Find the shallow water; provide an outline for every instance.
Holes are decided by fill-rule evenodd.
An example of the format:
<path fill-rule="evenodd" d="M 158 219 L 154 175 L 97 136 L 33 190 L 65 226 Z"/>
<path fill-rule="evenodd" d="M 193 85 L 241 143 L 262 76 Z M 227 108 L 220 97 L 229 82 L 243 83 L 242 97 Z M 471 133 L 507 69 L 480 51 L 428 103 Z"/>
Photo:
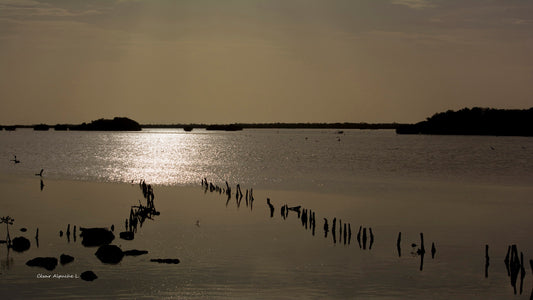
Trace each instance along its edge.
<path fill-rule="evenodd" d="M 25 175 L 37 173 L 44 167 L 46 176 L 51 179 L 83 180 L 113 182 L 128 182 L 142 178 L 153 184 L 174 185 L 196 185 L 202 177 L 215 182 L 235 182 L 261 188 L 309 190 L 351 194 L 355 188 L 364 188 L 373 182 L 385 184 L 390 180 L 404 179 L 470 182 L 493 184 L 530 185 L 533 174 L 533 138 L 517 137 L 395 135 L 391 130 L 345 130 L 341 135 L 335 130 L 248 130 L 237 132 L 217 132 L 194 129 L 191 133 L 180 130 L 144 130 L 140 132 L 117 132 L 35 131 L 27 129 L 19 129 L 12 132 L 0 131 L 0 173 Z M 16 165 L 9 161 L 16 154 L 21 163 Z"/>
<path fill-rule="evenodd" d="M 2 167 L 0 188 L 3 192 L 0 214 L 15 216 L 15 223 L 10 230 L 11 236 L 24 235 L 32 241 L 32 247 L 24 253 L 9 252 L 0 244 L 0 293 L 11 298 L 77 298 L 290 299 L 294 298 L 465 299 L 529 298 L 533 287 L 529 259 L 533 258 L 529 229 L 533 226 L 529 213 L 533 207 L 530 160 L 531 138 L 467 137 L 396 136 L 388 131 L 349 131 L 339 137 L 333 131 L 257 131 L 237 133 L 197 132 L 198 137 L 179 132 L 108 133 L 2 132 L 2 152 L 7 158 Z M 115 235 L 122 231 L 131 206 L 143 200 L 138 184 L 123 183 L 140 177 L 160 180 L 154 188 L 156 209 L 162 214 L 144 222 L 132 242 L 116 238 L 113 243 L 124 249 L 149 250 L 149 255 L 126 257 L 117 265 L 102 264 L 94 255 L 96 248 L 83 247 L 78 239 L 59 237 L 59 230 L 66 231 L 67 224 L 88 227 L 115 227 Z M 239 207 L 233 196 L 228 203 L 224 195 L 204 191 L 200 184 L 201 173 L 220 186 L 227 179 L 234 188 L 238 181 L 244 189 L 254 188 L 255 201 L 252 208 L 243 199 Z M 503 261 L 510 244 L 516 244 L 525 257 L 525 275 L 521 295 L 519 277 L 516 296 Z M 51 271 L 25 266 L 26 261 L 37 256 L 59 256 L 62 252 L 76 257 L 74 262 Z M 306 208 L 316 212 L 315 234 L 304 227 L 294 211 L 285 219 L 281 218 L 280 207 L 284 204 Z M 37 274 L 78 274 L 91 269 L 100 277 L 91 283 L 76 279 L 38 279 Z M 334 242 L 331 230 L 333 217 L 351 225 L 352 239 L 345 245 L 338 231 Z M 359 247 L 356 238 L 358 227 L 372 228 L 375 238 L 371 249 Z M 210 147 L 198 145 L 199 154 L 176 155 L 195 138 L 219 142 Z M 143 142 L 134 155 L 125 150 L 140 138 L 148 140 L 155 135 L 171 148 Z M 179 265 L 165 265 L 149 262 L 149 258 L 180 258 Z M 40 190 L 40 178 L 32 175 L 40 169 L 38 162 L 45 162 L 44 189 Z M 420 243 L 420 232 L 424 233 L 426 253 L 423 260 L 415 253 Z M 490 264 L 485 278 L 485 244 L 489 245 Z M 267 196 L 276 207 L 272 219 L 266 202 Z M 14 148 L 21 163 L 16 165 L 9 162 Z M 396 247 L 398 232 L 402 232 L 401 257 Z M 324 238 L 323 219 L 329 219 L 329 233 Z M 241 161 L 247 145 L 255 150 Z M 438 252 L 431 258 L 430 247 L 434 241 Z M 113 144 L 121 156 L 108 155 Z M 34 238 L 37 226 L 39 230 L 39 248 Z M 200 177 L 188 180 L 182 173 Z M 53 136 L 66 142 L 51 142 Z M 28 227 L 27 233 L 20 233 L 20 227 Z M 295 149 L 300 142 L 309 146 Z M 62 144 L 50 154 L 54 144 Z M 2 223 L 0 239 L 5 237 Z M 85 167 L 79 160 L 85 156 Z"/>

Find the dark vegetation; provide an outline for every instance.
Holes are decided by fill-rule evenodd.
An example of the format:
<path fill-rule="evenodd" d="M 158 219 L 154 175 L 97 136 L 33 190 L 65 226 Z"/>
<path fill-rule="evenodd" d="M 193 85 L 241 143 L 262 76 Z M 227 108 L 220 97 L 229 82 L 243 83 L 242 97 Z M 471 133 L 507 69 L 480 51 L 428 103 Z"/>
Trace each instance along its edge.
<path fill-rule="evenodd" d="M 0 130 L 4 128 L 7 130 L 14 130 L 17 128 L 32 128 L 36 130 L 46 131 L 52 128 L 57 131 L 75 130 L 96 131 L 138 131 L 144 128 L 182 128 L 186 131 L 191 131 L 196 128 L 198 129 L 228 131 L 237 131 L 245 129 L 396 129 L 401 126 L 405 126 L 407 124 L 391 123 L 350 123 L 346 122 L 342 123 L 256 123 L 209 124 L 197 123 L 183 124 L 185 123 L 167 124 L 140 124 L 133 120 L 126 118 L 116 118 L 111 120 L 107 119 L 95 120 L 88 124 L 84 123 L 76 125 L 70 124 L 63 124 L 49 125 L 45 124 L 31 125 L 20 125 L 0 126 Z"/>
<path fill-rule="evenodd" d="M 100 119 L 93 121 L 89 124 L 83 123 L 79 125 L 69 127 L 70 130 L 97 131 L 139 131 L 142 129 L 139 123 L 135 121 L 128 118 L 122 118 L 116 117 L 113 119 Z"/>
<path fill-rule="evenodd" d="M 101 119 L 95 120 L 89 123 L 75 124 L 63 124 L 49 125 L 45 124 L 29 125 L 20 125 L 0 126 L 0 129 L 4 128 L 9 131 L 17 130 L 15 129 L 20 128 L 32 128 L 37 131 L 46 131 L 52 128 L 57 131 L 75 130 L 82 131 L 138 131 L 142 130 L 141 125 L 137 122 L 131 119 L 124 117 L 116 117 L 112 119 Z"/>
<path fill-rule="evenodd" d="M 48 130 L 52 128 L 59 130 L 106 131 L 139 131 L 143 128 L 181 128 L 188 132 L 196 128 L 211 130 L 236 131 L 246 129 L 337 129 L 395 129 L 398 134 L 429 134 L 452 135 L 486 135 L 509 136 L 533 136 L 533 108 L 521 110 L 516 109 L 512 110 L 473 107 L 475 108 L 465 108 L 458 111 L 449 110 L 445 112 L 437 113 L 426 120 L 415 124 L 385 123 L 262 123 L 203 124 L 199 123 L 181 124 L 141 124 L 128 118 L 99 119 L 91 122 L 77 125 L 66 124 L 48 125 L 44 124 L 32 125 L 20 125 L 0 126 L 0 129 L 13 130 L 17 128 L 32 128 L 36 130 Z"/>
<path fill-rule="evenodd" d="M 399 134 L 426 134 L 449 135 L 484 135 L 507 136 L 533 136 L 533 108 L 522 110 L 510 110 L 474 107 L 473 109 L 466 108 L 456 111 L 449 110 L 445 112 L 438 113 L 424 121 L 414 124 L 400 126 L 395 130 Z"/>

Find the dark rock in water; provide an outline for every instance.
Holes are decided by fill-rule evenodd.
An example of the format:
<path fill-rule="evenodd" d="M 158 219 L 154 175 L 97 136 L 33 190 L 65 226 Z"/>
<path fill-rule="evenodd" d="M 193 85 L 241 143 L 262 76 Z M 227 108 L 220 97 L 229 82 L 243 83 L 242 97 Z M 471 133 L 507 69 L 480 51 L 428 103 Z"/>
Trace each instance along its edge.
<path fill-rule="evenodd" d="M 105 245 L 109 244 L 113 241 L 115 237 L 112 232 L 105 228 L 80 228 L 81 234 L 79 235 L 83 238 L 82 243 L 84 246 L 89 247 Z"/>
<path fill-rule="evenodd" d="M 128 231 L 123 231 L 125 232 L 120 232 L 119 236 L 120 236 L 121 239 L 128 240 L 133 240 L 134 238 L 134 232 Z"/>
<path fill-rule="evenodd" d="M 131 250 L 123 251 L 123 254 L 126 256 L 137 256 L 141 255 L 146 254 L 149 252 L 144 250 L 138 250 L 135 249 Z"/>
<path fill-rule="evenodd" d="M 111 264 L 115 264 L 119 263 L 122 259 L 124 255 L 123 251 L 117 246 L 113 245 L 101 245 L 95 254 L 101 262 Z"/>
<path fill-rule="evenodd" d="M 69 263 L 73 261 L 74 259 L 75 258 L 69 255 L 63 254 L 60 257 L 60 261 L 61 265 L 64 265 Z"/>
<path fill-rule="evenodd" d="M 55 269 L 55 266 L 56 268 L 58 262 L 57 258 L 53 257 L 38 257 L 33 259 L 26 262 L 26 265 L 31 266 L 35 266 L 42 267 L 50 271 Z"/>
<path fill-rule="evenodd" d="M 178 259 L 152 259 L 149 261 L 154 262 L 161 263 L 172 264 L 176 264 L 180 263 L 180 260 Z"/>
<path fill-rule="evenodd" d="M 12 240 L 12 248 L 14 251 L 21 252 L 28 250 L 30 247 L 30 242 L 27 238 L 23 237 L 17 237 Z"/>
<path fill-rule="evenodd" d="M 90 271 L 86 271 L 82 273 L 81 272 L 80 278 L 83 280 L 88 281 L 92 281 L 98 278 L 94 272 Z"/>
<path fill-rule="evenodd" d="M 25 228 L 20 228 L 21 233 L 22 232 L 26 232 L 28 230 Z"/>

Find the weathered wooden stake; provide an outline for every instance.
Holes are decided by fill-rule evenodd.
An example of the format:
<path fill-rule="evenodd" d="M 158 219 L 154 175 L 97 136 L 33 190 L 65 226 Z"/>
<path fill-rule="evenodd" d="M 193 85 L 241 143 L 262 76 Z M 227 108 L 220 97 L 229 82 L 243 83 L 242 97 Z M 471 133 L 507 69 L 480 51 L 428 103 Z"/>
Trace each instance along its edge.
<path fill-rule="evenodd" d="M 397 249 L 399 257 L 401 257 L 401 232 L 399 232 L 397 240 Z"/>

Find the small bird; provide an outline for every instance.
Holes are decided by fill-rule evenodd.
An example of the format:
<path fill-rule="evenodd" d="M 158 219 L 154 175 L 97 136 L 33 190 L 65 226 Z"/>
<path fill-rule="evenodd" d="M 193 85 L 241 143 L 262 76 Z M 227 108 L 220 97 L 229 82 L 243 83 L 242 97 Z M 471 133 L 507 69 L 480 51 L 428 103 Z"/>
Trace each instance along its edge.
<path fill-rule="evenodd" d="M 41 169 L 40 173 L 36 173 L 35 176 L 40 176 L 41 178 L 44 170 L 45 169 Z"/>
<path fill-rule="evenodd" d="M 200 220 L 197 220 L 195 225 L 198 227 L 200 227 Z"/>
<path fill-rule="evenodd" d="M 18 160 L 16 155 L 14 155 L 14 159 L 10 161 L 13 161 L 15 164 L 20 163 L 20 160 Z"/>

